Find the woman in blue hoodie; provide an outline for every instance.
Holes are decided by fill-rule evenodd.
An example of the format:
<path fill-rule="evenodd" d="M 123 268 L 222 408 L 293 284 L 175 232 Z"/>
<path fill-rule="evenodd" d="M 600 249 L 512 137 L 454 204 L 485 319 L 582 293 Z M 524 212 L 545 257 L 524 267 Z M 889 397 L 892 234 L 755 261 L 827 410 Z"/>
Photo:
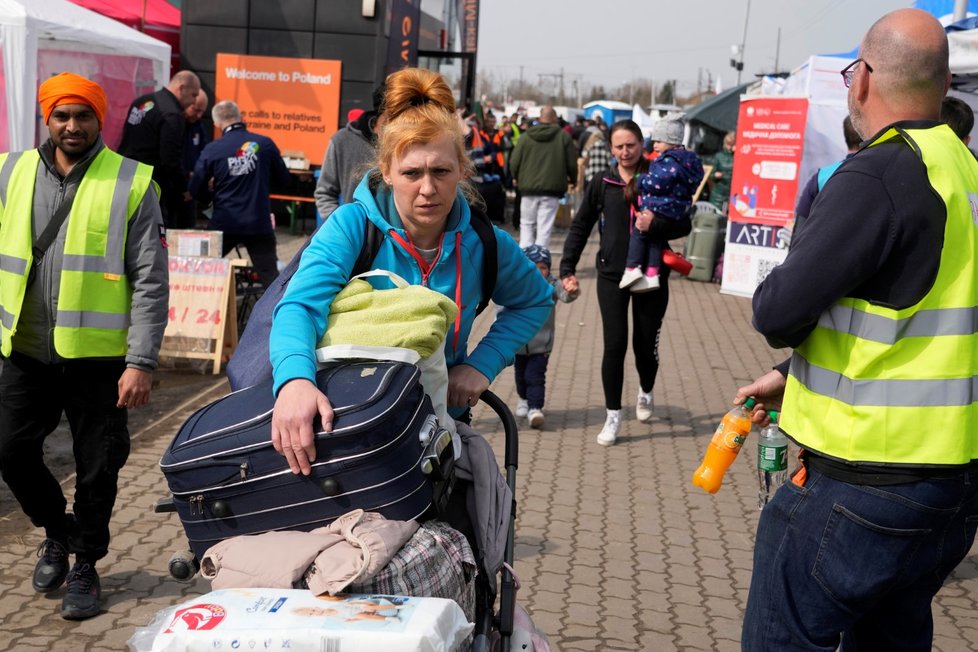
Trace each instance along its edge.
<path fill-rule="evenodd" d="M 315 386 L 315 346 L 324 334 L 333 297 L 346 285 L 363 245 L 368 219 L 385 235 L 371 267 L 392 271 L 414 284 L 423 285 L 446 295 L 456 303 L 460 313 L 446 338 L 445 351 L 449 370 L 448 405 L 456 418 L 476 403 L 498 373 L 513 361 L 515 353 L 532 338 L 545 321 L 553 304 L 551 288 L 507 233 L 494 228 L 497 245 L 497 277 L 492 299 L 498 307 L 496 318 L 487 335 L 468 353 L 468 340 L 482 295 L 483 247 L 472 225 L 470 203 L 477 201 L 475 192 L 463 181 L 472 166 L 467 155 L 451 89 L 439 74 L 411 67 L 388 76 L 384 125 L 379 137 L 377 166 L 359 183 L 351 203 L 340 206 L 314 236 L 287 291 L 275 309 L 269 347 L 277 398 L 272 421 L 273 444 L 287 459 L 293 472 L 307 474 L 314 459 L 313 422 L 318 415 L 326 432 L 331 429 L 333 414 L 329 399 Z"/>

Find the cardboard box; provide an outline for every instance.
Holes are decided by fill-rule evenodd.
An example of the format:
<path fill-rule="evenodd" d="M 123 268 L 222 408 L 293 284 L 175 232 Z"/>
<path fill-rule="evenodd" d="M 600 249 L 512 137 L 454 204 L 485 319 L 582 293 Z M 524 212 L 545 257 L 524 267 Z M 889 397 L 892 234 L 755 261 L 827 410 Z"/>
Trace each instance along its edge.
<path fill-rule="evenodd" d="M 223 232 L 210 230 L 174 229 L 167 231 L 167 239 L 169 254 L 173 256 L 193 256 L 222 258 Z"/>

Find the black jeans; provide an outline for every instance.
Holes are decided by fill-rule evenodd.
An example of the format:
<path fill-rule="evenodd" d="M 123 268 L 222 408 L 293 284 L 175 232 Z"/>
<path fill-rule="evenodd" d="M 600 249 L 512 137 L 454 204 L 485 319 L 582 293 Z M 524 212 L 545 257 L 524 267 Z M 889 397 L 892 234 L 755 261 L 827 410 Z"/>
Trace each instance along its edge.
<path fill-rule="evenodd" d="M 47 537 L 67 542 L 70 551 L 92 562 L 108 554 L 109 524 L 117 493 L 118 473 L 128 459 L 130 445 L 126 409 L 117 407 L 119 379 L 126 367 L 123 360 L 73 360 L 58 364 L 46 364 L 14 352 L 4 363 L 0 378 L 0 474 L 34 525 L 44 528 Z M 66 515 L 67 501 L 58 480 L 43 462 L 43 443 L 59 424 L 63 412 L 71 428 L 76 472 L 74 504 L 75 527 L 70 528 Z"/>
<path fill-rule="evenodd" d="M 601 370 L 606 409 L 621 410 L 624 375 L 624 365 L 628 343 L 628 308 L 630 302 L 633 323 L 632 346 L 641 389 L 646 392 L 652 392 L 659 367 L 658 349 L 659 337 L 669 298 L 668 284 L 664 278 L 659 290 L 641 293 L 632 293 L 628 290 L 619 289 L 618 282 L 597 276 L 597 293 L 603 329 L 603 354 Z"/>
<path fill-rule="evenodd" d="M 528 407 L 532 409 L 543 409 L 545 401 L 545 392 L 546 372 L 549 358 L 549 354 L 532 354 L 528 355 L 516 354 L 514 363 L 515 381 L 517 393 L 519 397 L 527 400 Z"/>

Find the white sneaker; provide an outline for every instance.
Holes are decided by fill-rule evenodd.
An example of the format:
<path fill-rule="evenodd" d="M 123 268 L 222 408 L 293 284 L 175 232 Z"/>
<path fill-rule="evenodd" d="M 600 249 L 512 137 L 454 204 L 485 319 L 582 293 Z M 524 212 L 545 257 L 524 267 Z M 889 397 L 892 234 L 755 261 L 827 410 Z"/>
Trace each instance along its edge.
<path fill-rule="evenodd" d="M 653 417 L 653 398 L 651 393 L 646 393 L 640 390 L 638 394 L 636 406 L 636 418 L 643 423 L 647 423 L 651 421 Z"/>
<path fill-rule="evenodd" d="M 642 293 L 656 290 L 660 288 L 660 281 L 658 275 L 651 276 L 643 275 L 642 278 L 635 282 L 630 287 L 630 291 L 633 293 Z"/>
<path fill-rule="evenodd" d="M 541 428 L 544 422 L 545 418 L 543 410 L 534 408 L 529 410 L 527 416 L 530 427 L 538 429 Z"/>
<path fill-rule="evenodd" d="M 515 416 L 518 418 L 523 418 L 527 416 L 529 410 L 528 401 L 525 399 L 518 399 L 517 406 L 515 412 Z"/>
<path fill-rule="evenodd" d="M 642 270 L 636 267 L 637 268 L 627 268 L 624 273 L 619 284 L 619 289 L 624 289 L 628 288 L 640 280 L 644 277 Z"/>
<path fill-rule="evenodd" d="M 611 446 L 615 443 L 620 427 L 620 410 L 607 410 L 607 414 L 605 423 L 601 431 L 597 436 L 597 443 L 603 446 Z"/>

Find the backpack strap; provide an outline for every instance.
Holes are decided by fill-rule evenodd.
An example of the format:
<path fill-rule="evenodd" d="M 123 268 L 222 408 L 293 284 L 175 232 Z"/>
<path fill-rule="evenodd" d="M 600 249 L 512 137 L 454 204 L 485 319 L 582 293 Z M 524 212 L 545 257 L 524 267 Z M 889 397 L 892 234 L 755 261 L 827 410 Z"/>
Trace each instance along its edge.
<path fill-rule="evenodd" d="M 479 209 L 473 207 L 471 211 L 471 223 L 483 246 L 484 258 L 484 267 L 482 281 L 482 299 L 476 309 L 476 315 L 481 314 L 488 305 L 495 290 L 498 272 L 498 251 L 494 228 L 486 213 Z"/>
<path fill-rule="evenodd" d="M 382 242 L 385 236 L 377 226 L 367 217 L 365 217 L 364 238 L 358 257 L 354 264 L 352 271 L 351 276 L 355 276 L 371 270 L 373 261 L 380 248 Z"/>

